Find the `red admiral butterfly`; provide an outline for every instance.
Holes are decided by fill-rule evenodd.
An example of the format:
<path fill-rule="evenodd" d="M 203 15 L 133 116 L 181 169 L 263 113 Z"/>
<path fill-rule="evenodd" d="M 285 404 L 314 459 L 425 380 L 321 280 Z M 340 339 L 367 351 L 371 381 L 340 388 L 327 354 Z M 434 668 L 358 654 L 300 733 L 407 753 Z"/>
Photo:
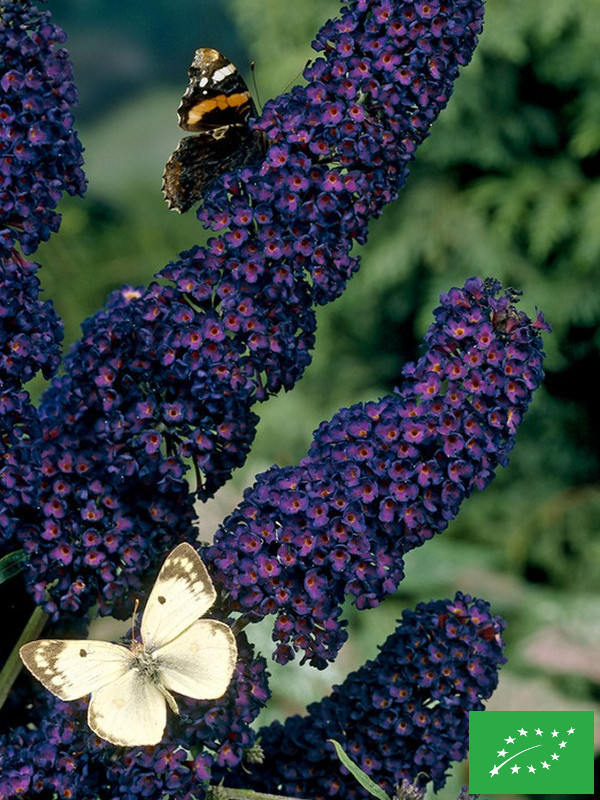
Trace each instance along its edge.
<path fill-rule="evenodd" d="M 184 130 L 197 132 L 195 136 L 184 137 L 167 162 L 163 175 L 162 190 L 169 208 L 183 213 L 200 201 L 207 187 L 221 174 L 237 167 L 260 159 L 265 153 L 265 139 L 261 132 L 251 130 L 248 124 L 249 118 L 256 115 L 256 109 L 247 86 L 234 65 L 215 49 L 199 48 L 188 71 L 190 81 L 178 109 L 179 126 Z"/>

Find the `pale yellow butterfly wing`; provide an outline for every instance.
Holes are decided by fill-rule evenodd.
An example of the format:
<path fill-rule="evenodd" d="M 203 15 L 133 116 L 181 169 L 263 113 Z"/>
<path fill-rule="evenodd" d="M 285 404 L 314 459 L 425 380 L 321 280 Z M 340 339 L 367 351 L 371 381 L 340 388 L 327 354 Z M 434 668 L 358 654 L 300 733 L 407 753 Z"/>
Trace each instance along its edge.
<path fill-rule="evenodd" d="M 158 686 L 149 680 L 148 676 L 138 669 L 132 669 L 115 681 L 107 684 L 93 693 L 88 708 L 88 725 L 98 736 L 116 745 L 127 746 L 155 745 L 162 739 L 166 723 L 166 701 Z"/>
<path fill-rule="evenodd" d="M 129 746 L 157 744 L 162 738 L 166 723 L 166 698 L 175 711 L 176 706 L 169 692 L 173 691 L 197 699 L 213 699 L 223 695 L 232 677 L 237 657 L 235 637 L 228 626 L 217 620 L 198 620 L 215 602 L 216 593 L 208 572 L 194 548 L 188 544 L 180 544 L 172 551 L 164 562 L 148 600 L 141 624 L 143 647 L 136 647 L 134 652 L 120 645 L 92 640 L 42 640 L 25 644 L 19 651 L 24 664 L 45 687 L 63 700 L 73 700 L 92 693 L 88 711 L 88 724 L 97 735 L 117 745 Z"/>
<path fill-rule="evenodd" d="M 147 650 L 159 648 L 174 639 L 200 617 L 206 613 L 216 599 L 216 592 L 206 569 L 195 549 L 186 542 L 175 547 L 163 564 L 150 595 L 142 618 L 141 629 L 142 639 Z"/>
<path fill-rule="evenodd" d="M 72 700 L 80 698 L 104 686 L 120 679 L 131 669 L 132 655 L 128 649 L 113 643 L 90 640 L 49 640 L 32 641 L 20 647 L 20 656 L 27 669 L 51 692 L 63 700 Z"/>
<path fill-rule="evenodd" d="M 197 620 L 175 639 L 157 650 L 155 656 L 162 684 L 168 689 L 191 698 L 200 699 L 214 699 L 222 696 L 230 683 L 237 659 L 237 648 L 235 638 L 230 628 L 224 623 L 213 620 Z"/>

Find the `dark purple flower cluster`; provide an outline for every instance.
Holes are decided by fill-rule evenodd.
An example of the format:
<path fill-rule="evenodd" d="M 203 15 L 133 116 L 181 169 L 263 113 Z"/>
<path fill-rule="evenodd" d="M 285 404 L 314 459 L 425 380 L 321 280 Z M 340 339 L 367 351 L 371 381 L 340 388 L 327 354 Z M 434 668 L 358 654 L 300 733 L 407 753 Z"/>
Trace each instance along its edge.
<path fill-rule="evenodd" d="M 421 8 L 417 19 L 409 19 L 414 4 L 393 3 L 391 17 L 386 3 L 354 3 L 318 35 L 319 47 L 326 50 L 307 74 L 310 84 L 269 104 L 260 125 L 273 142 L 263 167 L 248 167 L 215 183 L 203 213 L 225 232 L 164 268 L 160 278 L 170 280 L 141 290 L 125 289 L 114 294 L 105 308 L 85 324 L 83 337 L 66 360 L 64 373 L 43 397 L 40 413 L 43 425 L 43 478 L 33 513 L 25 508 L 19 541 L 31 555 L 26 576 L 39 604 L 50 589 L 45 608 L 53 617 L 80 612 L 96 601 L 104 612 L 129 613 L 123 599 L 139 586 L 139 576 L 156 562 L 173 542 L 173 529 L 180 538 L 192 538 L 193 498 L 184 477 L 190 463 L 196 471 L 198 497 L 208 498 L 244 460 L 255 433 L 254 403 L 294 384 L 309 363 L 315 328 L 314 304 L 337 296 L 357 263 L 349 254 L 353 242 L 365 240 L 367 219 L 398 192 L 417 141 L 424 138 L 430 121 L 445 104 L 459 65 L 469 60 L 482 22 L 480 0 L 454 0 L 432 17 Z M 389 50 L 402 62 L 422 69 L 423 97 L 416 106 L 413 83 L 402 84 L 396 70 L 390 71 L 383 53 Z M 402 87 L 393 113 L 381 104 L 396 85 Z M 415 120 L 422 112 L 428 121 L 417 135 Z M 343 100 L 322 102 L 321 92 L 332 92 Z M 332 145 L 337 138 L 347 142 L 339 152 Z M 338 110 L 352 132 L 337 119 L 333 106 Z M 295 134 L 310 129 L 309 141 Z M 322 138 L 331 151 L 319 151 Z M 400 136 L 399 151 L 391 141 Z M 382 49 L 373 47 L 377 35 Z"/>
<path fill-rule="evenodd" d="M 59 362 L 62 325 L 51 303 L 39 301 L 39 283 L 36 273 L 37 266 L 14 251 L 0 257 L 0 544 L 18 547 L 17 536 L 22 527 L 23 516 L 31 515 L 31 509 L 36 507 L 40 482 L 40 458 L 38 444 L 41 437 L 37 412 L 23 386 L 39 372 L 48 377 L 56 371 Z"/>
<path fill-rule="evenodd" d="M 473 488 L 482 489 L 490 482 L 498 465 L 505 465 L 521 418 L 542 378 L 541 329 L 547 328 L 540 315 L 534 323 L 513 308 L 510 295 L 499 295 L 499 284 L 472 278 L 463 289 L 454 289 L 445 295 L 425 338 L 427 349 L 417 362 L 404 367 L 404 382 L 395 395 L 342 410 L 318 428 L 308 455 L 297 467 L 273 468 L 259 476 L 234 513 L 223 522 L 205 556 L 215 567 L 217 582 L 230 597 L 231 606 L 254 619 L 275 613 L 273 638 L 277 643 L 276 659 L 285 663 L 299 650 L 318 668 L 335 657 L 346 636 L 340 617 L 345 596 L 351 596 L 359 608 L 374 606 L 397 587 L 403 576 L 403 555 L 445 529 Z"/>
<path fill-rule="evenodd" d="M 63 326 L 51 302 L 39 300 L 39 280 L 36 274 L 38 265 L 28 261 L 15 251 L 11 254 L 0 258 L 0 380 L 4 387 L 12 383 L 23 385 L 40 372 L 48 379 L 57 371 L 60 360 L 60 345 L 63 334 Z"/>
<path fill-rule="evenodd" d="M 131 591 L 139 589 L 141 576 L 175 543 L 173 537 L 194 540 L 194 499 L 187 477 L 188 459 L 196 466 L 199 496 L 210 495 L 250 447 L 257 418 L 251 411 L 247 372 L 236 341 L 227 335 L 216 314 L 200 313 L 171 290 L 155 287 L 155 301 L 141 291 L 127 288 L 113 294 L 106 308 L 83 326 L 83 337 L 67 357 L 64 372 L 43 396 L 40 411 L 43 438 L 41 471 L 32 508 L 22 508 L 17 542 L 30 554 L 26 576 L 35 598 L 54 617 L 81 612 L 97 601 L 103 613 L 130 614 Z M 244 315 L 243 303 L 238 311 L 232 309 L 226 320 L 233 325 L 234 314 Z"/>
<path fill-rule="evenodd" d="M 72 69 L 66 50 L 56 47 L 66 39 L 65 33 L 51 22 L 49 12 L 40 10 L 25 0 L 0 0 L 0 255 L 6 254 L 18 242 L 25 253 L 31 253 L 59 227 L 60 215 L 54 211 L 62 193 L 82 194 L 86 184 L 82 169 L 82 147 L 73 128 L 73 119 L 69 109 L 76 103 L 76 90 L 72 80 Z"/>
<path fill-rule="evenodd" d="M 33 725 L 20 727 L 12 731 L 10 737 L 0 738 L 0 797 L 7 800 L 14 797 L 55 796 L 77 800 L 96 800 L 101 797 L 123 800 L 161 800 L 169 793 L 183 800 L 200 800 L 204 793 L 203 784 L 214 776 L 239 766 L 246 752 L 256 742 L 256 732 L 249 727 L 269 697 L 265 659 L 256 656 L 242 634 L 239 641 L 239 662 L 226 694 L 217 700 L 195 701 L 181 698 L 181 717 L 170 716 L 165 739 L 157 746 L 120 750 L 115 758 L 115 747 L 100 740 L 88 729 L 85 720 L 86 700 L 64 703 L 43 690 L 30 714 Z"/>
<path fill-rule="evenodd" d="M 358 765 L 389 794 L 404 778 L 422 788 L 431 781 L 436 791 L 443 786 L 450 763 L 465 758 L 468 750 L 468 711 L 483 709 L 482 701 L 490 696 L 497 685 L 499 668 L 505 661 L 501 636 L 505 624 L 500 618 L 491 616 L 488 603 L 458 593 L 454 599 L 419 604 L 415 611 L 405 611 L 400 625 L 381 647 L 379 655 L 348 676 L 328 697 L 309 706 L 305 717 L 293 716 L 282 723 L 276 722 L 258 732 L 265 753 L 264 768 L 255 767 L 245 784 L 262 791 L 319 799 L 335 796 L 341 800 L 357 800 L 370 796 L 340 764 L 328 739 L 335 739 Z"/>
<path fill-rule="evenodd" d="M 215 184 L 198 216 L 214 231 L 228 226 L 223 260 L 226 271 L 229 259 L 244 259 L 249 247 L 257 245 L 260 268 L 272 274 L 283 268 L 293 281 L 310 274 L 312 302 L 325 303 L 340 295 L 359 262 L 350 253 L 354 243 L 366 241 L 368 218 L 379 215 L 384 205 L 396 197 L 408 174 L 408 164 L 448 100 L 460 66 L 469 63 L 482 27 L 483 3 L 479 0 L 453 0 L 419 3 L 394 0 L 354 0 L 342 6 L 340 17 L 328 22 L 319 32 L 312 47 L 323 54 L 303 71 L 308 84 L 268 102 L 255 126 L 267 136 L 270 146 L 259 176 L 250 167 Z"/>
<path fill-rule="evenodd" d="M 46 693 L 46 697 L 40 698 L 36 711 L 41 715 L 37 727 L 21 726 L 11 731 L 10 735 L 0 737 L 0 758 L 3 768 L 0 772 L 0 797 L 7 798 L 21 797 L 52 796 L 82 800 L 95 800 L 98 796 L 97 787 L 102 778 L 102 766 L 93 770 L 91 753 L 86 745 L 80 722 L 80 716 L 83 712 L 84 705 L 81 701 L 74 703 L 65 703 Z"/>
<path fill-rule="evenodd" d="M 186 538 L 192 542 L 196 537 L 194 505 L 182 457 L 174 457 L 168 418 L 153 431 L 145 430 L 145 421 L 153 414 L 152 373 L 135 349 L 136 338 L 145 334 L 144 328 L 138 328 L 135 301 L 139 294 L 134 289 L 116 293 L 104 314 L 106 328 L 95 327 L 92 333 L 84 324 L 83 346 L 75 348 L 66 361 L 66 374 L 56 379 L 43 397 L 39 412 L 41 429 L 35 510 L 24 508 L 17 540 L 29 555 L 25 576 L 35 599 L 53 619 L 81 614 L 97 602 L 102 613 L 113 613 L 124 619 L 132 612 L 133 592 L 140 590 L 144 576 L 176 541 Z M 95 361 L 101 363 L 114 335 L 132 343 L 131 349 L 121 351 L 126 361 L 117 381 L 108 365 L 94 373 Z M 97 375 L 84 396 L 76 380 L 87 372 Z M 174 387 L 172 407 L 177 405 Z"/>

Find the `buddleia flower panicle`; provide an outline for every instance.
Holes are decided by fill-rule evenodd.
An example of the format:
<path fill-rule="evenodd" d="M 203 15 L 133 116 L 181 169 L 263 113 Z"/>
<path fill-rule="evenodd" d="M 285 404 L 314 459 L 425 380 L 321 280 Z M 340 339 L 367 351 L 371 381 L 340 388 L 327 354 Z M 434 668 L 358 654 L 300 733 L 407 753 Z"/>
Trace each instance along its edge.
<path fill-rule="evenodd" d="M 51 302 L 39 300 L 39 281 L 36 274 L 37 265 L 29 261 L 15 250 L 0 256 L 0 551 L 3 543 L 12 546 L 23 527 L 23 516 L 30 516 L 32 508 L 36 507 L 39 495 L 41 458 L 40 454 L 41 430 L 37 410 L 24 386 L 39 373 L 47 378 L 56 372 L 60 359 L 60 348 L 63 332 L 62 324 Z"/>
<path fill-rule="evenodd" d="M 337 740 L 352 760 L 391 796 L 396 785 L 405 780 L 423 790 L 429 782 L 436 791 L 444 785 L 451 762 L 465 759 L 468 749 L 468 711 L 483 709 L 483 703 L 497 687 L 499 667 L 506 662 L 501 634 L 505 624 L 501 618 L 492 616 L 487 603 L 458 592 L 454 599 L 420 603 L 414 611 L 404 611 L 400 624 L 380 648 L 378 656 L 351 674 L 323 700 L 310 704 L 304 716 L 296 715 L 262 728 L 259 734 L 265 757 L 263 766 L 255 766 L 249 775 L 241 778 L 245 785 L 264 792 L 278 792 L 284 795 L 320 799 L 334 796 L 342 800 L 367 800 L 369 794 L 354 778 L 342 769 L 328 738 Z"/>
<path fill-rule="evenodd" d="M 87 184 L 82 171 L 82 147 L 74 130 L 71 109 L 76 104 L 77 96 L 72 77 L 72 67 L 66 50 L 58 46 L 66 40 L 64 32 L 50 21 L 50 12 L 40 10 L 25 0 L 0 0 L 0 256 L 7 254 L 17 244 L 29 255 L 59 227 L 60 215 L 54 210 L 63 192 L 82 194 Z"/>
<path fill-rule="evenodd" d="M 63 330 L 62 323 L 51 303 L 39 299 L 38 265 L 27 260 L 19 251 L 30 253 L 59 226 L 60 217 L 54 209 L 63 191 L 80 194 L 85 186 L 81 165 L 81 147 L 72 126 L 73 121 L 70 110 L 76 98 L 67 51 L 57 46 L 65 40 L 64 33 L 50 22 L 49 12 L 42 12 L 27 2 L 0 0 L 0 297 L 0 501 L 0 552 L 19 547 L 18 536 L 23 527 L 23 518 L 30 518 L 38 503 L 41 429 L 37 412 L 24 386 L 39 373 L 49 379 L 58 368 Z"/>
<path fill-rule="evenodd" d="M 272 613 L 276 660 L 287 663 L 299 650 L 312 665 L 322 668 L 335 657 L 347 635 L 341 615 L 345 597 L 351 597 L 359 609 L 375 606 L 389 593 L 394 592 L 404 575 L 404 555 L 445 529 L 458 512 L 461 502 L 475 489 L 482 489 L 491 481 L 498 466 L 506 465 L 519 423 L 543 377 L 541 331 L 548 328 L 541 314 L 533 322 L 513 306 L 511 292 L 501 294 L 499 284 L 475 278 L 443 295 L 425 339 L 425 348 L 419 360 L 404 367 L 403 381 L 394 394 L 344 409 L 318 428 L 306 458 L 296 467 L 274 467 L 259 476 L 235 511 L 222 523 L 204 557 L 215 566 L 216 582 L 230 598 L 231 607 L 257 620 Z"/>
<path fill-rule="evenodd" d="M 0 490 L 0 552 L 16 548 L 24 517 L 30 517 L 38 502 L 41 430 L 37 412 L 24 385 L 39 373 L 49 379 L 58 368 L 63 330 L 62 323 L 51 303 L 39 299 L 38 265 L 27 260 L 19 251 L 30 253 L 59 226 L 60 216 L 54 210 L 62 192 L 81 193 L 86 186 L 81 167 L 81 146 L 72 127 L 71 108 L 76 100 L 68 54 L 59 46 L 65 39 L 64 33 L 51 22 L 49 13 L 20 0 L 0 0 L 0 297 Z"/>
<path fill-rule="evenodd" d="M 82 337 L 65 360 L 63 373 L 43 396 L 40 408 L 43 442 L 41 483 L 35 505 L 22 509 L 17 545 L 31 554 L 25 578 L 33 597 L 55 619 L 82 614 L 96 602 L 103 612 L 125 616 L 131 611 L 128 597 L 173 542 L 174 529 L 181 540 L 194 538 L 194 501 L 210 497 L 243 462 L 253 440 L 258 418 L 252 406 L 283 388 L 291 388 L 307 367 L 314 342 L 315 306 L 337 297 L 359 264 L 350 249 L 366 239 L 368 220 L 399 192 L 416 148 L 447 101 L 460 66 L 469 62 L 481 29 L 483 4 L 478 0 L 455 0 L 438 6 L 409 3 L 355 2 L 341 8 L 340 17 L 326 24 L 314 42 L 319 56 L 306 70 L 307 84 L 268 103 L 256 125 L 270 141 L 265 160 L 220 177 L 208 193 L 200 218 L 217 230 L 206 246 L 193 248 L 165 267 L 150 287 L 125 287 L 112 294 L 104 308 L 85 323 Z M 23 99 L 32 95 L 26 84 L 15 84 L 14 91 Z M 196 479 L 192 490 L 184 478 L 191 463 Z"/>
<path fill-rule="evenodd" d="M 229 264 L 252 257 L 257 271 L 275 274 L 282 269 L 289 282 L 303 282 L 310 276 L 309 296 L 313 303 L 326 303 L 340 295 L 359 262 L 351 252 L 355 242 L 366 242 L 369 218 L 379 215 L 386 204 L 396 198 L 408 175 L 408 165 L 450 96 L 460 66 L 469 63 L 482 28 L 483 2 L 458 0 L 442 3 L 384 2 L 351 2 L 341 5 L 340 16 L 323 25 L 312 45 L 319 55 L 302 73 L 307 83 L 266 103 L 254 127 L 264 133 L 270 146 L 259 174 L 249 168 L 215 183 L 198 215 L 213 230 L 229 230 L 213 243 L 227 273 Z"/>

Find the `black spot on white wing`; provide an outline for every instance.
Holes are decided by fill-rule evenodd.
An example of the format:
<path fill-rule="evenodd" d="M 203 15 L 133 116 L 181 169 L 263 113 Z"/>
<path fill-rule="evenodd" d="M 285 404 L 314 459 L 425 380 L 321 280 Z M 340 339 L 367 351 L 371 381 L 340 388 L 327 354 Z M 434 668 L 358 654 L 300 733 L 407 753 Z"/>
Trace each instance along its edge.
<path fill-rule="evenodd" d="M 108 682 L 119 679 L 130 669 L 132 654 L 127 648 L 116 644 L 83 640 L 42 640 L 24 645 L 19 652 L 24 664 L 43 686 L 63 700 L 73 700 L 86 695 Z"/>
<path fill-rule="evenodd" d="M 171 641 L 196 620 L 207 612 L 216 599 L 216 592 L 204 564 L 192 546 L 185 543 L 176 547 L 166 559 L 148 599 L 141 623 L 141 634 L 145 647 L 152 651 Z M 159 599 L 164 597 L 164 602 Z"/>

